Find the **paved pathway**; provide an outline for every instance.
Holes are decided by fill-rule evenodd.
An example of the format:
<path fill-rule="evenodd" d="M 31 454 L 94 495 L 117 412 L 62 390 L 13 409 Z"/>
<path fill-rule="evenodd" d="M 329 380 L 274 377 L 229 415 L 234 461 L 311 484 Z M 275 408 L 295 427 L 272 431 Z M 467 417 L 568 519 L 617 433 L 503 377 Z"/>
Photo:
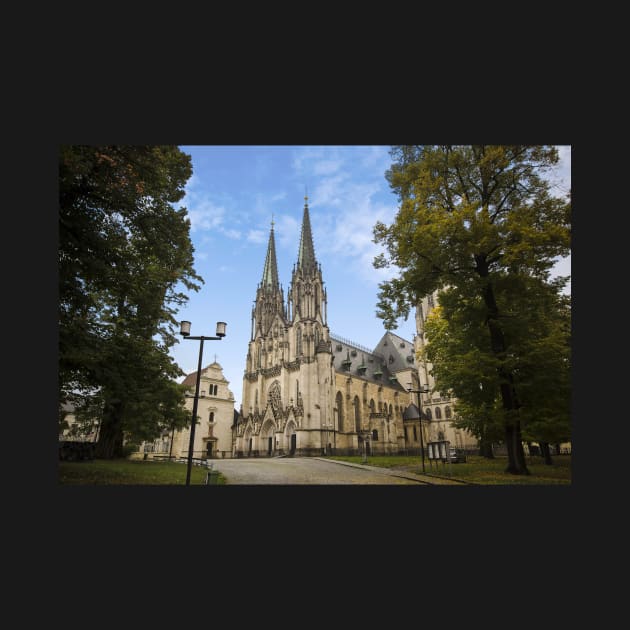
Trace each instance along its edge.
<path fill-rule="evenodd" d="M 226 477 L 228 485 L 346 485 L 350 484 L 377 485 L 418 485 L 459 484 L 455 481 L 398 471 L 367 465 L 336 461 L 315 457 L 290 458 L 244 458 L 220 460 L 212 460 L 213 469 L 219 471 Z"/>

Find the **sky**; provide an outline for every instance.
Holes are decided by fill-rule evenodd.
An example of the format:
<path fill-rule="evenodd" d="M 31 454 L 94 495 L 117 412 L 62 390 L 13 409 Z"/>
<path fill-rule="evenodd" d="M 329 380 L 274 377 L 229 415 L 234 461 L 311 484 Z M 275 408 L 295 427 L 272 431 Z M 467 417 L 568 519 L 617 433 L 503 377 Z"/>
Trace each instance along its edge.
<path fill-rule="evenodd" d="M 191 335 L 215 336 L 217 321 L 227 322 L 226 335 L 222 340 L 204 341 L 202 367 L 217 360 L 235 398 L 236 409 L 240 408 L 243 376 L 251 329 L 251 313 L 258 284 L 261 280 L 271 225 L 273 220 L 279 277 L 286 298 L 293 266 L 297 259 L 305 194 L 308 200 L 316 259 L 320 263 L 328 300 L 328 325 L 331 333 L 373 350 L 386 331 L 376 313 L 378 283 L 394 276 L 395 270 L 373 268 L 372 261 L 382 249 L 373 243 L 372 229 L 377 220 L 391 225 L 397 211 L 397 197 L 391 190 L 384 174 L 391 164 L 388 146 L 179 146 L 192 157 L 193 174 L 186 185 L 186 196 L 175 206 L 188 208 L 196 271 L 205 281 L 198 292 L 187 291 L 189 302 L 179 309 L 175 319 L 191 321 Z M 571 186 L 571 155 L 569 145 L 559 148 L 560 162 L 549 178 L 556 196 L 565 196 Z M 179 337 L 180 341 L 171 348 L 170 354 L 187 374 L 197 370 L 200 342 Z M 406 321 L 399 320 L 396 334 L 412 342 L 415 331 L 414 310 Z M 557 262 L 554 275 L 571 275 L 569 257 Z"/>

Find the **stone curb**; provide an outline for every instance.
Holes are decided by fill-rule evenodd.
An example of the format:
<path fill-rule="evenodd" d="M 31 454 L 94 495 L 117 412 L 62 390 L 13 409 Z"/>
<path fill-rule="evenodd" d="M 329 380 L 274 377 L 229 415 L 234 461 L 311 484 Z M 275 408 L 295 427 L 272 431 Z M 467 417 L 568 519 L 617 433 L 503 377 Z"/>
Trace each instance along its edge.
<path fill-rule="evenodd" d="M 313 459 L 344 465 L 352 467 L 361 468 L 372 471 L 408 479 L 430 485 L 476 485 L 465 481 L 430 475 L 420 475 L 413 473 L 402 472 L 382 467 L 372 466 L 319 457 L 313 457 Z"/>

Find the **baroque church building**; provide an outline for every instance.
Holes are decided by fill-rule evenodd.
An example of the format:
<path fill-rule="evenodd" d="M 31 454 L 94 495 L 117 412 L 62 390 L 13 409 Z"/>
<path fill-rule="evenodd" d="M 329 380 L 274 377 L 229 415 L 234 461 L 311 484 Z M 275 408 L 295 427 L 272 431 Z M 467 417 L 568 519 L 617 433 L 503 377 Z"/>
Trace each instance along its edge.
<path fill-rule="evenodd" d="M 271 227 L 261 281 L 258 285 L 251 317 L 251 333 L 246 360 L 241 409 L 234 426 L 234 456 L 316 456 L 324 454 L 398 453 L 413 445 L 414 440 L 404 428 L 403 413 L 411 400 L 406 385 L 412 383 L 412 373 L 416 371 L 414 344 L 391 333 L 385 333 L 374 352 L 330 333 L 327 318 L 327 296 L 321 267 L 315 256 L 307 197 L 305 197 L 299 249 L 286 299 L 279 281 L 273 223 Z M 420 440 L 414 428 L 416 446 Z"/>

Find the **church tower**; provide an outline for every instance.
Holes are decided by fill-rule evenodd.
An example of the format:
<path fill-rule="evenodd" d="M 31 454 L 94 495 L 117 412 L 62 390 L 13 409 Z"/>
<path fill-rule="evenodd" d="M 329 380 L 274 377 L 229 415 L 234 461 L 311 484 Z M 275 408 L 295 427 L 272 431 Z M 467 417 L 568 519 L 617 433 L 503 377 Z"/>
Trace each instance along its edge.
<path fill-rule="evenodd" d="M 243 401 L 240 417 L 235 429 L 235 456 L 319 455 L 324 452 L 326 427 L 332 423 L 334 378 L 331 343 L 326 318 L 326 297 L 321 268 L 315 257 L 308 205 L 305 197 L 300 243 L 285 307 L 282 287 L 279 283 L 273 224 L 271 228 L 261 282 L 258 286 L 252 314 L 251 332 L 243 384 Z"/>

